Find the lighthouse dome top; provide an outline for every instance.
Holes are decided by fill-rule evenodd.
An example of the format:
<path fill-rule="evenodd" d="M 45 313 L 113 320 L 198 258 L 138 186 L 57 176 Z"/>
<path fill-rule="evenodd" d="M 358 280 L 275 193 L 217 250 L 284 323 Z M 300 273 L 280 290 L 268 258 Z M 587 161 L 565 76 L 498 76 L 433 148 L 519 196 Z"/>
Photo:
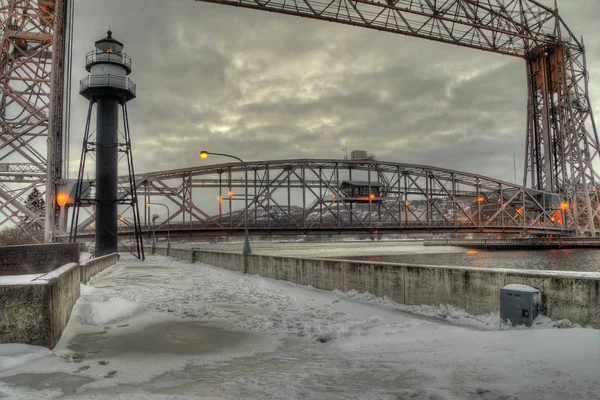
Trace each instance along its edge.
<path fill-rule="evenodd" d="M 124 48 L 123 44 L 112 37 L 112 31 L 108 29 L 107 33 L 107 37 L 99 40 L 95 42 L 95 46 L 98 51 L 101 52 L 113 53 L 120 54 Z"/>

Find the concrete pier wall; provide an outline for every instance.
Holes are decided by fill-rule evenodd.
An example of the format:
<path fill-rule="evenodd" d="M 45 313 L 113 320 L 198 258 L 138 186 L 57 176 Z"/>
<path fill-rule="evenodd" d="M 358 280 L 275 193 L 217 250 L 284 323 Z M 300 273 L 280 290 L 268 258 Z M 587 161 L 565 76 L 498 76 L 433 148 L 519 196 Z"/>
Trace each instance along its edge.
<path fill-rule="evenodd" d="M 81 265 L 81 283 L 87 284 L 92 277 L 99 273 L 103 271 L 107 268 L 115 264 L 118 260 L 118 254 L 116 253 L 115 253 L 92 259 L 82 264 Z"/>
<path fill-rule="evenodd" d="M 110 254 L 87 262 L 81 265 L 77 263 L 70 263 L 44 274 L 21 276 L 0 276 L 0 343 L 20 343 L 44 346 L 52 349 L 58 342 L 69 320 L 72 309 L 80 295 L 80 284 L 88 282 L 90 278 L 117 262 L 118 258 L 117 254 Z"/>
<path fill-rule="evenodd" d="M 414 305 L 430 305 L 449 304 L 465 310 L 471 314 L 476 315 L 499 311 L 500 288 L 508 284 L 524 284 L 540 289 L 543 297 L 543 313 L 554 320 L 567 319 L 574 323 L 600 329 L 600 276 L 558 275 L 542 271 L 530 272 L 495 270 L 459 267 L 422 266 L 372 262 L 251 255 L 246 256 L 236 253 L 178 249 L 176 254 L 171 248 L 171 256 L 190 261 L 195 261 L 219 267 L 314 287 L 323 290 L 334 290 L 368 292 L 380 297 L 386 296 L 401 304 Z M 156 249 L 159 254 L 166 250 Z"/>
<path fill-rule="evenodd" d="M 80 265 L 73 263 L 64 266 L 34 281 L 8 285 L 0 279 L 0 343 L 23 343 L 44 346 L 51 348 L 55 346 L 68 322 L 73 307 L 80 295 Z"/>
<path fill-rule="evenodd" d="M 68 263 L 78 263 L 80 251 L 79 244 L 71 243 L 67 244 L 51 244 L 29 245 L 7 246 L 0 246 L 0 275 L 16 275 L 42 273 L 46 273 Z"/>
<path fill-rule="evenodd" d="M 554 238 L 541 238 L 519 239 L 444 239 L 424 240 L 423 246 L 456 246 L 474 249 L 479 249 L 503 251 L 530 250 L 567 249 L 596 249 L 600 248 L 600 239 L 590 237 L 576 238 L 567 238 L 558 237 Z"/>

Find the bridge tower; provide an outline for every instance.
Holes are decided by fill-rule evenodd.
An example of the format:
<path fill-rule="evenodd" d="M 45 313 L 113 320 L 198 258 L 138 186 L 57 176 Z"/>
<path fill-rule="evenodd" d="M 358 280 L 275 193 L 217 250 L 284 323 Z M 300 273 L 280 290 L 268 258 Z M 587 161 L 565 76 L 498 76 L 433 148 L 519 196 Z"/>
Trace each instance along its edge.
<path fill-rule="evenodd" d="M 131 58 L 123 52 L 123 44 L 112 37 L 112 33 L 109 29 L 106 38 L 96 41 L 94 49 L 86 55 L 86 70 L 91 73 L 80 82 L 80 94 L 89 100 L 89 104 L 72 219 L 70 241 L 76 241 L 79 212 L 82 206 L 95 206 L 95 257 L 118 252 L 117 227 L 119 220 L 126 221 L 126 217 L 118 215 L 118 204 L 126 205 L 128 210 L 132 210 L 133 220 L 132 224 L 135 234 L 135 247 L 133 251 L 140 259 L 144 258 L 138 205 L 135 187 L 130 131 L 128 121 L 127 102 L 136 97 L 136 86 L 128 76 L 131 72 Z M 90 188 L 84 190 L 84 174 L 87 155 L 91 153 L 95 155 L 95 181 L 90 183 Z M 128 165 L 128 182 L 119 182 L 118 165 L 120 154 L 124 154 Z M 94 105 L 97 107 L 95 135 L 89 133 Z M 123 130 L 119 138 L 119 112 L 123 115 Z"/>

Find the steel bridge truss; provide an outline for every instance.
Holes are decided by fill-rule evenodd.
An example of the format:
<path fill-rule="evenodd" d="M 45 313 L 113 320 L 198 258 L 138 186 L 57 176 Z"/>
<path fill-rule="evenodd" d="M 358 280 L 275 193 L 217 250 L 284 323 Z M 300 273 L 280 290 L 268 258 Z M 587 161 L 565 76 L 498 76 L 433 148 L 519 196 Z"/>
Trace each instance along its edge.
<path fill-rule="evenodd" d="M 562 194 L 573 206 L 573 213 L 578 225 L 577 235 L 595 234 L 600 225 L 600 176 L 596 170 L 600 163 L 599 142 L 589 97 L 588 78 L 583 40 L 576 37 L 559 15 L 557 6 L 551 8 L 534 0 L 275 0 L 195 0 L 292 15 L 417 37 L 522 58 L 526 61 L 528 84 L 527 128 L 525 146 L 524 186 Z"/>
<path fill-rule="evenodd" d="M 576 227 L 572 209 L 557 194 L 540 191 L 472 174 L 423 166 L 375 161 L 321 160 L 286 160 L 247 163 L 249 196 L 248 212 L 249 230 L 255 234 L 273 234 L 407 232 L 489 232 L 569 235 Z M 145 174 L 136 178 L 138 197 L 147 203 L 159 201 L 171 208 L 170 219 L 162 218 L 154 229 L 164 232 L 168 226 L 172 234 L 191 235 L 242 234 L 244 227 L 244 166 L 238 163 L 231 163 Z M 356 196 L 344 189 L 344 182 L 360 182 L 367 190 L 366 195 Z M 79 225 L 79 236 L 87 236 L 92 218 Z M 151 211 L 147 209 L 144 219 L 146 229 L 150 230 Z M 127 233 L 129 228 L 123 223 L 122 232 Z"/>
<path fill-rule="evenodd" d="M 63 176 L 63 164 L 68 146 L 63 143 L 63 116 L 68 113 L 68 102 L 63 98 L 68 86 L 69 69 L 64 62 L 70 61 L 70 51 L 67 47 L 67 30 L 70 25 L 68 11 L 71 0 L 0 0 L 0 227 L 9 222 L 17 226 L 30 225 L 46 229 L 46 233 L 51 237 L 59 215 L 54 199 L 55 186 Z M 26 206 L 26 194 L 35 187 L 45 194 L 47 207 L 45 215 L 35 213 Z"/>
<path fill-rule="evenodd" d="M 600 227 L 600 177 L 596 169 L 600 163 L 599 142 L 590 102 L 584 42 L 575 36 L 559 15 L 556 5 L 552 8 L 532 0 L 195 0 L 303 17 L 427 39 L 525 59 L 528 81 L 528 101 L 525 145 L 524 186 L 540 191 L 560 194 L 571 205 L 572 225 L 577 227 L 576 234 L 595 235 Z M 63 160 L 68 158 L 68 130 L 64 136 L 63 117 L 68 114 L 68 97 L 62 94 L 69 93 L 70 53 L 73 0 L 0 0 L 0 28 L 1 32 L 0 65 L 0 170 L 8 168 L 0 177 L 4 185 L 0 189 L 0 225 L 8 221 L 31 220 L 23 203 L 23 193 L 14 185 L 46 185 L 46 214 L 45 223 L 47 238 L 51 238 L 57 225 L 58 215 L 53 193 L 64 173 Z M 14 163 L 29 164 L 30 168 L 47 176 L 15 173 Z M 44 218 L 39 215 L 35 220 L 43 224 Z M 47 152 L 42 150 L 47 139 Z"/>

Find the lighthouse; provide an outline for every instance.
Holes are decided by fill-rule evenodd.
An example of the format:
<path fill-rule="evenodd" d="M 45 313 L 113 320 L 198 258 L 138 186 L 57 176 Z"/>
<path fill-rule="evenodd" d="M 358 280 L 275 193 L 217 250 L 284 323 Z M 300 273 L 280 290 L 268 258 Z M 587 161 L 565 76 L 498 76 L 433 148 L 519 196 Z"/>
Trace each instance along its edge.
<path fill-rule="evenodd" d="M 124 45 L 112 37 L 112 33 L 109 29 L 106 37 L 95 42 L 95 48 L 86 55 L 86 69 L 90 74 L 80 82 L 80 94 L 89 101 L 88 113 L 76 192 L 75 205 L 72 219 L 71 232 L 72 241 L 76 240 L 80 207 L 95 206 L 95 256 L 97 257 L 118 252 L 118 241 L 119 221 L 133 220 L 123 228 L 129 232 L 133 230 L 135 238 L 135 248 L 132 252 L 144 259 L 137 197 L 135 188 L 134 173 L 127 109 L 127 103 L 136 97 L 136 86 L 128 76 L 131 72 L 131 58 L 123 52 Z M 89 153 L 95 153 L 95 180 L 88 185 L 83 184 L 86 159 Z M 119 179 L 118 162 L 122 152 L 126 155 L 129 178 L 128 182 Z M 127 219 L 118 212 L 118 205 L 126 205 L 133 212 L 133 216 Z M 95 103 L 97 112 L 95 133 L 89 133 Z M 123 132 L 119 132 L 120 114 L 122 118 Z"/>

